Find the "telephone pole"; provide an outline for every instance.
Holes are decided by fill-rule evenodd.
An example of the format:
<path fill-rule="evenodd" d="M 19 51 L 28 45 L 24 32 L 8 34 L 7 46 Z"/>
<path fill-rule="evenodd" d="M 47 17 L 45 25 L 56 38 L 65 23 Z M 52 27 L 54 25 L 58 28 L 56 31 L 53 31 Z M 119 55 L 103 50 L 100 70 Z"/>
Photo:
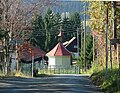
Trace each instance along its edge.
<path fill-rule="evenodd" d="M 18 72 L 19 67 L 18 58 L 18 46 L 17 39 L 15 43 L 16 43 L 16 71 Z"/>
<path fill-rule="evenodd" d="M 94 52 L 95 48 L 95 36 L 93 34 L 93 63 L 94 61 L 95 57 L 94 59 L 95 54 L 95 50 Z"/>
<path fill-rule="evenodd" d="M 78 58 L 79 56 L 79 28 L 77 28 L 77 46 Z"/>
<path fill-rule="evenodd" d="M 106 68 L 105 77 L 107 80 L 108 67 L 108 3 L 107 3 L 106 16 Z"/>
<path fill-rule="evenodd" d="M 85 0 L 84 13 L 84 66 L 86 72 L 86 2 Z"/>

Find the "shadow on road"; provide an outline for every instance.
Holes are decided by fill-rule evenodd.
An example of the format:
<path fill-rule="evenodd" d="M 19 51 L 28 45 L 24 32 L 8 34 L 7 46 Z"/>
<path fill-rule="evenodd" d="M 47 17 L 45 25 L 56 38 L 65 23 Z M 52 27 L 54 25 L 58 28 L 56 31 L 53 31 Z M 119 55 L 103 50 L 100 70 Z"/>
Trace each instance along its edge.
<path fill-rule="evenodd" d="M 102 93 L 100 89 L 96 88 L 88 78 L 88 76 L 81 76 L 77 75 L 79 76 L 69 75 L 55 75 L 51 77 L 45 77 L 29 78 L 11 78 L 1 79 L 0 82 L 0 93 Z"/>

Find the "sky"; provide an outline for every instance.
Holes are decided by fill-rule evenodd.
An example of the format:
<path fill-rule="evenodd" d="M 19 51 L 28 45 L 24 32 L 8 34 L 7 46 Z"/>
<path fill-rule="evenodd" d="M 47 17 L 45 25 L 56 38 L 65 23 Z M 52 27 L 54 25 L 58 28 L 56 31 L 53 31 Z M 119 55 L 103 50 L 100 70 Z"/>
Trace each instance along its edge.
<path fill-rule="evenodd" d="M 57 0 L 60 1 L 82 1 L 80 0 Z"/>

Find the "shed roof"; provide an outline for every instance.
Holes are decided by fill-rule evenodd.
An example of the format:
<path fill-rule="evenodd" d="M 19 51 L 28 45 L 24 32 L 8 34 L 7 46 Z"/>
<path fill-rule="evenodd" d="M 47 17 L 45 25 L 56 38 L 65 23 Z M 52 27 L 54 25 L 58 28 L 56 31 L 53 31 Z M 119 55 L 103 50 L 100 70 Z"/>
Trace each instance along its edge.
<path fill-rule="evenodd" d="M 77 37 L 74 37 L 72 38 L 68 41 L 67 41 L 62 44 L 66 47 L 73 42 L 76 38 Z"/>
<path fill-rule="evenodd" d="M 24 44 L 20 46 L 21 53 L 21 57 L 20 58 L 25 61 L 28 62 L 30 62 L 32 58 L 31 55 L 32 57 L 32 52 L 34 56 L 34 60 L 41 58 L 39 57 L 44 57 L 46 53 L 40 49 L 36 47 L 31 44 L 27 43 L 24 43 Z M 31 48 L 31 53 L 30 51 Z"/>
<path fill-rule="evenodd" d="M 61 42 L 59 42 L 51 51 L 46 54 L 48 56 L 71 56 L 71 53 L 65 48 Z"/>

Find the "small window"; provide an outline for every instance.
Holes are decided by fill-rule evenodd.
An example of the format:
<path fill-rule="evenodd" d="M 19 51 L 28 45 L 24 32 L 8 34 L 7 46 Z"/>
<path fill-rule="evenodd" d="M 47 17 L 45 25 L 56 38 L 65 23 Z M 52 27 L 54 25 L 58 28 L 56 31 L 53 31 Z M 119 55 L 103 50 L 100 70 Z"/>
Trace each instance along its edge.
<path fill-rule="evenodd" d="M 77 45 L 74 45 L 74 48 L 77 48 Z"/>

